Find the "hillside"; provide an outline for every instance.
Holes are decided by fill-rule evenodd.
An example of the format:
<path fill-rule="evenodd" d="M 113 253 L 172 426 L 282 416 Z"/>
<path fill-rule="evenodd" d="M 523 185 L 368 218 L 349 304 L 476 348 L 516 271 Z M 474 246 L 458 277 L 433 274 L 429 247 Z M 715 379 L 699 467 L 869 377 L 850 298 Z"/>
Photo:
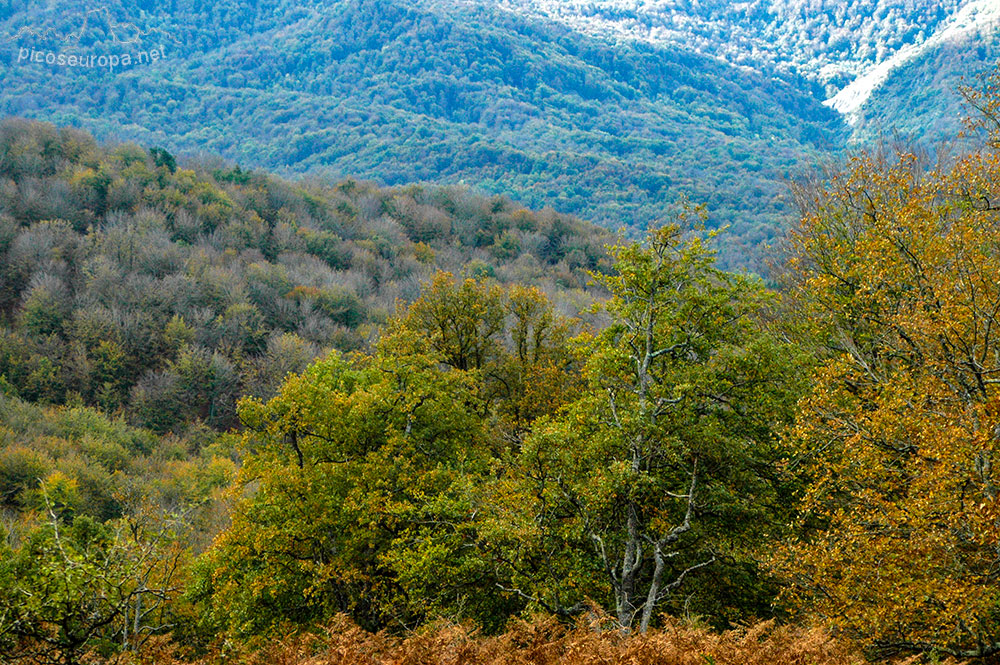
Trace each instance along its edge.
<path fill-rule="evenodd" d="M 485 4 L 498 5 L 520 14 L 547 17 L 589 34 L 688 48 L 738 64 L 764 70 L 772 69 L 797 71 L 824 86 L 826 95 L 832 96 L 859 75 L 905 46 L 921 44 L 947 25 L 966 6 L 982 0 L 862 0 L 848 3 L 841 0 L 753 0 L 746 2 L 671 0 L 478 0 Z"/>
<path fill-rule="evenodd" d="M 895 134 L 907 140 L 922 140 L 931 147 L 936 142 L 953 141 L 968 112 L 957 89 L 963 85 L 977 85 L 975 75 L 984 70 L 984 63 L 1000 62 L 1000 31 L 982 31 L 969 34 L 920 53 L 892 71 L 857 112 L 855 125 L 853 129 L 854 141 L 859 144 Z"/>
<path fill-rule="evenodd" d="M 793 75 L 774 78 L 684 50 L 620 44 L 585 37 L 559 25 L 486 8 L 418 9 L 392 1 L 354 0 L 346 2 L 295 4 L 272 2 L 249 6 L 213 5 L 211 10 L 179 3 L 169 14 L 147 10 L 144 23 L 165 33 L 148 39 L 167 41 L 164 61 L 112 73 L 65 71 L 33 63 L 0 68 L 0 112 L 84 127 L 99 137 L 129 139 L 182 154 L 207 151 L 250 167 L 335 178 L 357 177 L 394 185 L 411 182 L 464 183 L 538 209 L 546 205 L 609 227 L 645 228 L 682 194 L 709 205 L 713 225 L 731 224 L 731 245 L 722 249 L 723 263 L 756 266 L 761 244 L 781 233 L 791 211 L 782 181 L 837 150 L 846 136 L 841 122 Z M 14 3 L 0 24 L 0 34 L 17 35 L 24 27 L 69 20 L 60 35 L 79 23 L 81 12 L 66 11 L 57 18 L 43 8 Z M 10 43 L 13 50 L 36 39 L 23 34 Z M 111 5 L 110 13 L 123 18 L 135 12 Z"/>
<path fill-rule="evenodd" d="M 931 143 L 954 134 L 964 113 L 956 89 L 960 82 L 992 67 L 1000 56 L 996 45 L 1000 35 L 1000 7 L 991 0 L 951 0 L 947 2 L 884 0 L 802 2 L 798 0 L 757 0 L 737 3 L 716 1 L 705 2 L 613 0 L 554 2 L 547 0 L 479 0 L 485 5 L 500 6 L 519 15 L 545 17 L 592 36 L 686 48 L 763 72 L 796 72 L 813 85 L 811 92 L 844 115 L 853 126 L 852 143 L 859 147 L 900 133 L 909 139 Z"/>
<path fill-rule="evenodd" d="M 460 188 L 382 188 L 352 180 L 330 185 L 293 184 L 262 173 L 203 164 L 185 168 L 163 149 L 147 150 L 133 144 L 101 147 L 86 133 L 11 119 L 0 123 L 0 388 L 34 402 L 97 405 L 159 432 L 178 431 L 197 420 L 220 430 L 235 425 L 235 400 L 242 395 L 270 396 L 289 372 L 297 372 L 331 349 L 350 351 L 365 348 L 400 302 L 412 301 L 437 271 L 538 285 L 567 313 L 574 315 L 590 302 L 585 270 L 606 270 L 605 234 L 586 223 L 550 212 L 533 213 L 501 197 L 483 198 Z"/>

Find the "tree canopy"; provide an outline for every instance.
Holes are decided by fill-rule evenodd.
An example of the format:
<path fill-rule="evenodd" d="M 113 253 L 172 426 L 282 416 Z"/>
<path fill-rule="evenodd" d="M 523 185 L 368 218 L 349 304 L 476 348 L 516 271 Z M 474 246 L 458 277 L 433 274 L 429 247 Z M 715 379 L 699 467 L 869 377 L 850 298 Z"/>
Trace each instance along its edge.
<path fill-rule="evenodd" d="M 807 473 L 809 484 L 802 496 L 802 536 L 787 547 L 782 565 L 797 583 L 787 593 L 821 617 L 888 652 L 934 650 L 963 657 L 987 656 L 1000 651 L 1000 629 L 996 591 L 997 531 L 998 371 L 997 325 L 1000 321 L 1000 207 L 1000 157 L 992 147 L 966 157 L 934 165 L 914 155 L 859 157 L 825 189 L 807 196 L 808 209 L 792 240 L 795 291 L 827 355 L 814 374 L 814 387 L 800 404 L 796 426 L 788 437 L 799 449 L 788 468 Z M 996 98 L 974 97 L 993 109 Z"/>

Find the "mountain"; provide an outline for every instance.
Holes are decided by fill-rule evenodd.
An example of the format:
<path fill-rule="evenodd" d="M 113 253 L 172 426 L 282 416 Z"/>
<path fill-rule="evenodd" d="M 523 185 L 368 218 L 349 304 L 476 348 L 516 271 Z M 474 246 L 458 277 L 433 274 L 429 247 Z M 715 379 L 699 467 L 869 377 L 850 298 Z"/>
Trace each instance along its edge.
<path fill-rule="evenodd" d="M 852 143 L 857 146 L 898 134 L 916 141 L 936 141 L 954 135 L 965 112 L 957 88 L 1000 60 L 1000 4 L 993 0 L 863 0 L 851 2 L 840 0 L 753 0 L 746 2 L 667 0 L 477 0 L 521 15 L 541 17 L 562 23 L 584 33 L 628 42 L 639 41 L 665 47 L 681 47 L 763 72 L 794 72 L 821 87 L 813 90 L 853 126 Z"/>
<path fill-rule="evenodd" d="M 924 142 L 952 133 L 963 112 L 955 87 L 999 58 L 994 0 L 859 0 L 757 0 L 735 3 L 712 0 L 475 0 L 459 3 L 436 0 L 332 0 L 195 3 L 191 1 L 112 3 L 97 12 L 78 0 L 51 5 L 9 0 L 0 5 L 0 35 L 7 35 L 8 65 L 0 66 L 0 112 L 80 127 L 105 140 L 132 140 L 182 155 L 213 154 L 244 166 L 269 169 L 287 176 L 356 177 L 391 186 L 406 183 L 464 184 L 538 209 L 548 205 L 606 227 L 640 229 L 669 218 L 671 205 L 683 196 L 709 205 L 709 226 L 730 226 L 720 247 L 723 266 L 758 268 L 770 241 L 782 234 L 794 213 L 783 183 L 844 154 L 844 150 L 896 134 Z M 31 36 L 43 30 L 61 34 L 82 24 L 104 27 L 105 41 L 73 47 L 85 55 L 135 54 L 132 66 L 80 69 L 19 61 L 24 49 L 75 52 Z M 141 58 L 159 49 L 163 59 Z"/>
<path fill-rule="evenodd" d="M 928 38 L 903 45 L 886 57 L 873 64 L 828 100 L 830 106 L 850 117 L 856 113 L 883 84 L 887 80 L 908 64 L 937 52 L 954 49 L 967 50 L 984 41 L 989 41 L 997 34 L 1000 27 L 1000 5 L 990 0 L 973 0 L 963 5 L 961 9 L 944 22 Z M 982 53 L 976 53 L 976 58 L 981 57 Z"/>
<path fill-rule="evenodd" d="M 887 71 L 873 91 L 853 113 L 853 142 L 863 144 L 892 133 L 906 140 L 920 140 L 929 145 L 942 141 L 953 142 L 968 112 L 958 91 L 961 85 L 976 85 L 975 75 L 989 63 L 1000 63 L 1000 32 L 990 24 L 971 24 L 928 47 L 917 49 L 901 58 Z M 1000 17 L 1000 4 L 992 9 Z"/>
<path fill-rule="evenodd" d="M 782 182 L 842 145 L 847 134 L 838 115 L 822 105 L 801 76 L 765 74 L 690 51 L 638 43 L 616 45 L 579 34 L 564 26 L 482 6 L 418 7 L 389 0 L 354 0 L 347 2 L 264 2 L 253 5 L 175 3 L 168 8 L 109 6 L 110 16 L 173 36 L 162 61 L 110 71 L 62 69 L 26 62 L 0 69 L 0 112 L 79 126 L 102 138 L 134 140 L 184 154 L 208 151 L 245 165 L 272 169 L 287 175 L 309 173 L 334 179 L 349 176 L 395 185 L 407 182 L 464 183 L 493 194 L 505 194 L 530 207 L 550 206 L 609 227 L 642 228 L 669 215 L 669 205 L 682 195 L 709 205 L 712 225 L 732 225 L 722 256 L 727 265 L 756 265 L 762 244 L 781 233 L 791 212 Z M 20 4 L 0 24 L 0 34 L 14 35 L 26 23 L 42 21 L 45 10 Z M 11 42 L 11 62 L 23 42 Z"/>
<path fill-rule="evenodd" d="M 794 71 L 822 84 L 834 107 L 846 113 L 856 109 L 889 72 L 918 55 L 974 32 L 997 32 L 1000 8 L 994 0 L 753 0 L 733 3 L 722 0 L 473 0 L 520 14 L 557 20 L 581 32 L 597 36 L 688 48 L 732 63 L 764 70 Z"/>

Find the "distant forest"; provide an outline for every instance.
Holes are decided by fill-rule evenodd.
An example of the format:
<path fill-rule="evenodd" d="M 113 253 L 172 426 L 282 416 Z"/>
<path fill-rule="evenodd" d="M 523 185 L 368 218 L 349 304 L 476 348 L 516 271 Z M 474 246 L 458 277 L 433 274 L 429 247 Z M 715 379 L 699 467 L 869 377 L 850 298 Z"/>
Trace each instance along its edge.
<path fill-rule="evenodd" d="M 710 226 L 731 226 L 719 256 L 723 266 L 761 268 L 767 244 L 778 238 L 795 213 L 785 182 L 794 175 L 840 154 L 849 131 L 838 114 L 820 104 L 816 85 L 789 74 L 766 75 L 683 50 L 603 42 L 574 33 L 561 26 L 474 6 L 428 9 L 390 0 L 354 0 L 322 5 L 271 0 L 261 3 L 175 4 L 167 18 L 148 6 L 145 23 L 163 31 L 167 59 L 154 64 L 115 72 L 76 72 L 27 63 L 0 69 L 0 112 L 78 126 L 106 139 L 130 139 L 185 154 L 216 153 L 242 165 L 295 174 L 367 178 L 389 185 L 419 182 L 466 184 L 489 194 L 503 194 L 533 209 L 549 206 L 614 230 L 625 227 L 639 234 L 662 221 L 664 208 L 680 193 L 710 206 Z M 0 31 L 13 35 L 23 26 L 69 31 L 91 6 L 72 2 L 57 15 L 25 2 L 12 0 L 0 15 Z M 44 40 L 11 41 L 13 62 L 18 45 L 43 48 Z M 94 40 L 106 39 L 97 18 L 91 18 Z M 133 8 L 116 12 L 135 21 Z"/>

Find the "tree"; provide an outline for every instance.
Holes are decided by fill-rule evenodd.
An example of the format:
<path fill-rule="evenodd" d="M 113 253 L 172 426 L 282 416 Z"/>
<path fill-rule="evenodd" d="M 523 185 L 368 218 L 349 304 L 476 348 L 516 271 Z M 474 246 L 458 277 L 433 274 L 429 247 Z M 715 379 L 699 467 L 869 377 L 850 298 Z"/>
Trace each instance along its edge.
<path fill-rule="evenodd" d="M 422 332 L 428 336 L 432 347 L 451 366 L 459 370 L 480 369 L 493 360 L 500 351 L 504 326 L 503 290 L 499 286 L 469 278 L 457 284 L 450 273 L 439 272 L 420 298 L 409 309 L 403 325 Z"/>
<path fill-rule="evenodd" d="M 966 125 L 973 131 L 981 130 L 986 132 L 987 143 L 994 149 L 1000 148 L 1000 66 L 991 72 L 985 73 L 978 77 L 977 84 L 962 87 L 960 91 L 969 108 L 973 113 L 966 119 Z"/>
<path fill-rule="evenodd" d="M 37 282 L 24 296 L 22 309 L 20 315 L 20 322 L 24 329 L 33 335 L 44 336 L 61 332 L 66 318 L 70 300 L 68 292 L 64 284 L 57 278 L 50 275 L 44 275 Z"/>
<path fill-rule="evenodd" d="M 90 353 L 91 361 L 93 365 L 89 379 L 91 391 L 99 404 L 108 411 L 112 411 L 120 404 L 128 385 L 127 366 L 127 358 L 124 352 L 116 342 L 109 340 L 102 340 Z"/>
<path fill-rule="evenodd" d="M 537 418 L 552 414 L 569 401 L 581 386 L 580 366 L 569 349 L 569 338 L 572 322 L 556 314 L 550 301 L 536 287 L 514 286 L 507 289 L 505 296 L 506 326 L 503 350 L 494 366 L 490 367 L 486 377 L 489 397 L 502 430 L 511 442 L 519 443 Z"/>
<path fill-rule="evenodd" d="M 237 479 L 237 489 L 248 494 L 236 504 L 232 525 L 202 562 L 201 582 L 193 595 L 207 602 L 209 619 L 238 634 L 264 634 L 286 622 L 306 626 L 344 611 L 367 627 L 410 626 L 434 614 L 488 618 L 497 599 L 474 594 L 488 570 L 478 563 L 470 529 L 469 489 L 486 469 L 483 432 L 470 377 L 455 369 L 442 370 L 439 357 L 408 353 L 413 341 L 387 340 L 375 356 L 350 359 L 334 354 L 312 365 L 303 375 L 290 377 L 276 397 L 267 403 L 248 399 L 240 403 L 240 416 L 247 427 L 248 457 Z"/>
<path fill-rule="evenodd" d="M 416 302 L 389 323 L 374 354 L 332 355 L 287 380 L 275 397 L 266 403 L 249 398 L 240 402 L 240 417 L 247 428 L 247 458 L 236 485 L 240 493 L 232 525 L 203 560 L 195 597 L 207 603 L 206 617 L 238 635 L 266 633 L 288 621 L 304 627 L 344 611 L 369 628 L 408 627 L 436 616 L 476 620 L 489 629 L 499 629 L 524 603 L 499 593 L 496 568 L 483 553 L 477 532 L 482 492 L 491 473 L 519 446 L 533 419 L 562 405 L 578 377 L 565 349 L 567 324 L 553 313 L 551 304 L 535 289 L 457 280 L 440 273 Z"/>
<path fill-rule="evenodd" d="M 803 198 L 808 206 L 793 239 L 795 289 L 816 337 L 824 342 L 826 356 L 814 376 L 812 393 L 802 402 L 791 440 L 798 451 L 789 467 L 806 474 L 810 483 L 802 498 L 801 536 L 788 545 L 777 565 L 794 583 L 787 596 L 837 627 L 885 653 L 934 650 L 964 658 L 981 657 L 1000 652 L 1000 604 L 996 591 L 999 545 L 996 461 L 1000 455 L 1000 353 L 995 332 L 1000 324 L 1000 215 L 993 202 L 1000 200 L 1000 156 L 988 150 L 933 170 L 913 155 L 859 157 L 818 191 Z"/>
<path fill-rule="evenodd" d="M 475 374 L 484 408 L 483 416 L 492 420 L 505 443 L 497 442 L 498 447 L 519 442 L 533 420 L 542 415 L 553 413 L 568 400 L 579 383 L 579 368 L 568 349 L 568 340 L 572 322 L 556 314 L 550 301 L 538 288 L 516 285 L 505 288 L 490 280 L 457 279 L 449 273 L 439 272 L 423 292 L 391 326 L 395 333 L 410 332 L 409 338 L 422 341 L 414 351 L 439 354 L 444 363 L 456 369 Z"/>
<path fill-rule="evenodd" d="M 171 174 L 175 173 L 177 168 L 176 161 L 173 155 L 163 148 L 155 147 L 150 147 L 149 152 L 157 168 L 164 167 Z"/>
<path fill-rule="evenodd" d="M 146 511 L 103 525 L 83 515 L 68 522 L 53 510 L 49 510 L 47 521 L 29 534 L 15 550 L 5 540 L 0 546 L 0 640 L 6 662 L 24 661 L 41 665 L 78 665 L 87 653 L 109 654 L 139 647 L 151 636 L 170 628 L 167 604 L 177 593 L 176 580 L 183 552 L 175 543 L 168 523 Z"/>
<path fill-rule="evenodd" d="M 712 255 L 698 239 L 684 240 L 676 226 L 651 231 L 647 243 L 611 247 L 617 274 L 597 277 L 612 294 L 605 307 L 612 324 L 598 336 L 578 339 L 586 383 L 585 391 L 556 416 L 536 423 L 510 472 L 496 483 L 483 508 L 494 514 L 482 531 L 485 541 L 513 584 L 508 591 L 556 614 L 572 615 L 586 609 L 588 599 L 611 599 L 616 617 L 623 631 L 647 631 L 660 604 L 700 571 L 726 560 L 728 565 L 760 544 L 747 538 L 749 519 L 757 519 L 758 538 L 765 538 L 773 517 L 769 503 L 775 496 L 773 465 L 780 452 L 772 427 L 790 416 L 796 388 L 788 349 L 776 342 L 759 320 L 769 297 L 756 280 L 715 270 Z"/>

